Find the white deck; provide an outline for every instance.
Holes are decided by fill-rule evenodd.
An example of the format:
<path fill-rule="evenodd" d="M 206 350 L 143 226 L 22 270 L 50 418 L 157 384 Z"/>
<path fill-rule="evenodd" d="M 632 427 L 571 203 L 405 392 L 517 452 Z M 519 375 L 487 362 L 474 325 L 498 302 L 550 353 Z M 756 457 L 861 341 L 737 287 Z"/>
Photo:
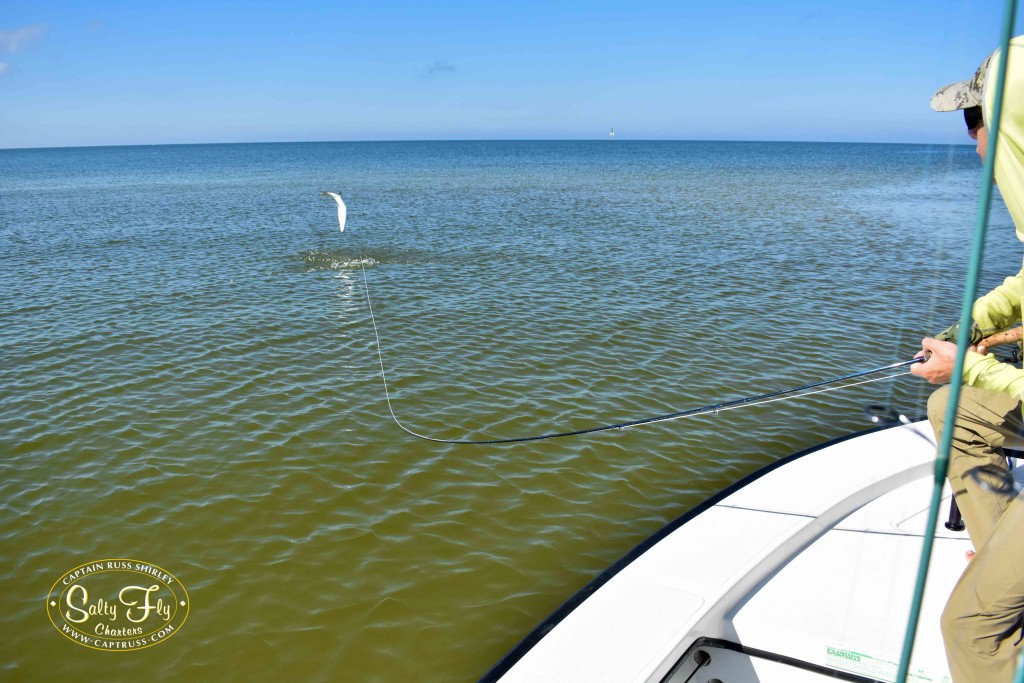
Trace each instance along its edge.
<path fill-rule="evenodd" d="M 895 679 L 918 565 L 932 485 L 934 449 L 927 422 L 865 434 L 800 457 L 762 476 L 685 523 L 622 570 L 573 611 L 499 679 L 504 683 L 661 681 L 698 638 L 712 638 L 808 663 L 887 681 Z M 947 597 L 965 565 L 964 552 L 971 548 L 965 532 L 948 532 L 942 525 L 949 505 L 946 491 L 910 672 L 927 681 L 950 681 L 937 621 Z M 730 666 L 729 683 L 836 680 L 820 674 L 723 650 L 714 657 L 716 666 Z M 708 681 L 711 665 L 692 680 Z M 671 679 L 684 681 L 692 666 Z"/>

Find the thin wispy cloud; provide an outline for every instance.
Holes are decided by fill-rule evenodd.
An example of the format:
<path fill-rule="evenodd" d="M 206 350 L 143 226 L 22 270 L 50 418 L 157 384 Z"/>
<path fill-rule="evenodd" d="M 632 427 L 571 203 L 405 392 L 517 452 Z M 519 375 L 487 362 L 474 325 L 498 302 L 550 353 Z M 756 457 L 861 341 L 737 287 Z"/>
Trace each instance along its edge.
<path fill-rule="evenodd" d="M 3 74 L 7 72 L 10 68 L 10 64 L 6 62 L 0 62 L 0 74 Z"/>
<path fill-rule="evenodd" d="M 426 68 L 424 74 L 428 77 L 445 74 L 449 74 L 456 71 L 456 65 L 446 62 L 437 61 Z"/>
<path fill-rule="evenodd" d="M 40 39 L 46 29 L 45 24 L 31 24 L 12 30 L 0 30 L 0 50 L 12 54 L 30 46 Z"/>

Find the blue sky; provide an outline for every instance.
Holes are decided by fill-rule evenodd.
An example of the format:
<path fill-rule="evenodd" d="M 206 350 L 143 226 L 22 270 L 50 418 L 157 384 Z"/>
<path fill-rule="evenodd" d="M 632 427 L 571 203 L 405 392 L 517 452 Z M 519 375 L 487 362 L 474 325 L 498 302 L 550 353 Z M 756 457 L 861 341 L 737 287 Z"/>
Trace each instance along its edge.
<path fill-rule="evenodd" d="M 956 114 L 935 114 L 928 109 L 930 93 L 944 84 L 969 77 L 998 40 L 1003 1 L 906 0 L 804 1 L 545 2 L 271 1 L 229 2 L 90 2 L 7 2 L 0 16 L 0 148 L 127 144 L 334 140 L 485 139 L 606 139 L 609 127 L 616 127 L 616 139 L 775 140 L 968 143 Z"/>

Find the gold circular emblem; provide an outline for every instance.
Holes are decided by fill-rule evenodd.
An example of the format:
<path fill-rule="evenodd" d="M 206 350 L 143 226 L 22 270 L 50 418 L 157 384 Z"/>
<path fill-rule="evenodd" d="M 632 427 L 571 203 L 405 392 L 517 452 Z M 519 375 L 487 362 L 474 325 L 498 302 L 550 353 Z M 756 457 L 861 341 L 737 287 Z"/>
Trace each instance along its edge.
<path fill-rule="evenodd" d="M 92 649 L 112 652 L 138 650 L 163 642 L 178 632 L 188 615 L 190 605 L 187 591 L 177 578 L 156 565 L 131 559 L 105 559 L 83 564 L 65 573 L 53 584 L 46 598 L 47 614 L 54 627 L 69 640 Z"/>

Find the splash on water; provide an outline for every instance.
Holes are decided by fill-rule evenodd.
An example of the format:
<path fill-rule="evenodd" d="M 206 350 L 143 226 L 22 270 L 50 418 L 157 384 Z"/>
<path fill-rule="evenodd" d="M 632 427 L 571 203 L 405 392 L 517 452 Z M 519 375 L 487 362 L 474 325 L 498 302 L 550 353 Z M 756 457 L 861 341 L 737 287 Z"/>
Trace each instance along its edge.
<path fill-rule="evenodd" d="M 361 267 L 371 267 L 377 265 L 380 261 L 370 256 L 355 256 L 337 251 L 325 250 L 313 250 L 299 254 L 307 272 L 314 272 L 334 270 L 344 270 L 357 269 Z"/>

